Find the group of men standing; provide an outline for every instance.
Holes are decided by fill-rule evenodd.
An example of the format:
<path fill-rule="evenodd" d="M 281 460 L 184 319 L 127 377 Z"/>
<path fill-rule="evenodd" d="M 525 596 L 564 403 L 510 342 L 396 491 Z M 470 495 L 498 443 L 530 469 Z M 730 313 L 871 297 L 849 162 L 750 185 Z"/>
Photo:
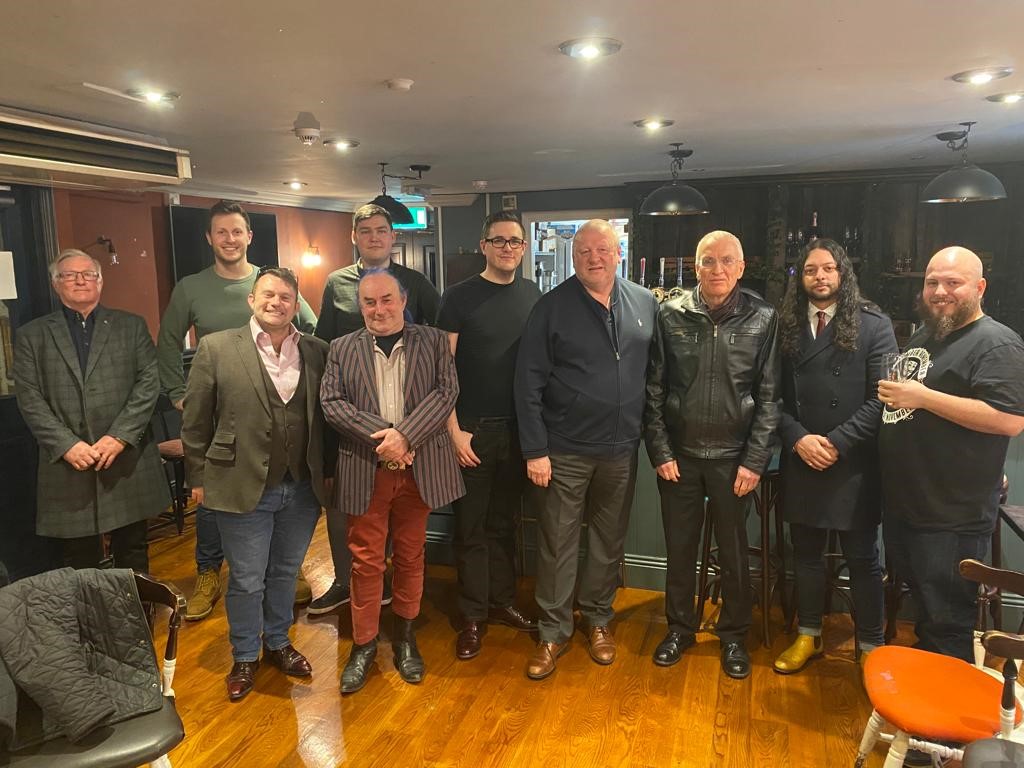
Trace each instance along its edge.
<path fill-rule="evenodd" d="M 168 502 L 148 424 L 161 384 L 183 413 L 182 437 L 197 513 L 197 582 L 188 617 L 203 618 L 219 595 L 221 560 L 229 561 L 226 601 L 234 663 L 226 681 L 230 699 L 250 693 L 261 658 L 290 675 L 309 676 L 312 666 L 288 639 L 300 568 L 321 509 L 325 506 L 335 579 L 309 610 L 323 613 L 351 601 L 354 643 L 340 683 L 345 694 L 365 686 L 376 657 L 381 605 L 392 601 L 391 648 L 400 677 L 415 684 L 425 675 L 413 628 L 423 593 L 426 522 L 430 510 L 453 503 L 459 592 L 455 655 L 466 661 L 480 655 L 490 622 L 539 634 L 525 674 L 546 679 L 570 645 L 577 605 L 593 661 L 609 665 L 617 656 L 612 624 L 641 438 L 657 474 L 667 552 L 666 633 L 652 655 L 656 665 L 671 666 L 695 641 L 703 609 L 694 600 L 699 534 L 707 521 L 717 536 L 723 606 L 717 625 L 723 672 L 737 679 L 751 674 L 744 641 L 752 611 L 746 526 L 749 497 L 772 462 L 776 434 L 781 437 L 782 513 L 791 526 L 798 596 L 799 636 L 774 663 L 778 673 L 796 672 L 821 651 L 825 539 L 837 530 L 849 566 L 862 653 L 882 643 L 881 572 L 876 542 L 883 508 L 889 557 L 917 596 L 921 647 L 968 658 L 974 592 L 955 572 L 960 558 L 984 556 L 1009 438 L 1024 429 L 1024 348 L 1018 335 L 980 312 L 985 283 L 977 256 L 961 248 L 943 249 L 929 262 L 922 299 L 923 327 L 901 359 L 905 381 L 889 375 L 881 361 L 897 349 L 890 320 L 860 296 L 851 263 L 840 245 L 825 238 L 807 244 L 779 312 L 739 282 L 746 266 L 739 238 L 720 230 L 704 235 L 695 251 L 696 287 L 659 306 L 650 292 L 620 277 L 619 235 L 602 219 L 583 223 L 572 242 L 574 275 L 544 296 L 520 271 L 528 238 L 519 219 L 510 211 L 489 215 L 480 234 L 485 270 L 439 296 L 423 275 L 390 262 L 394 233 L 388 212 L 369 204 L 353 214 L 357 262 L 329 276 L 316 328 L 293 271 L 279 267 L 255 269 L 245 258 L 252 233 L 242 207 L 220 202 L 210 211 L 209 232 L 215 265 L 177 285 L 160 329 L 160 364 L 142 318 L 100 306 L 101 266 L 84 252 L 65 251 L 50 269 L 62 309 L 19 330 L 14 368 L 20 406 L 42 449 L 39 533 L 62 538 L 68 563 L 87 566 L 98 560 L 101 533 L 111 533 L 114 564 L 145 570 L 145 521 Z M 525 492 L 538 520 L 536 620 L 515 606 L 514 537 Z M 180 354 L 189 326 L 200 344 L 185 384 Z M 394 581 L 384 578 L 390 548 Z M 587 548 L 578 557 L 584 522 Z"/>

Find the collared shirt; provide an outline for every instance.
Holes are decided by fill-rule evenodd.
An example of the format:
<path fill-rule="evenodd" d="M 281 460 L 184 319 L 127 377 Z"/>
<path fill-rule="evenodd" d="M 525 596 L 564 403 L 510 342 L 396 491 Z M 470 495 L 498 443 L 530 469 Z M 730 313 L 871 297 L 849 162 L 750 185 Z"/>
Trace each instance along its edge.
<path fill-rule="evenodd" d="M 374 341 L 374 365 L 380 411 L 380 416 L 392 425 L 398 424 L 404 417 L 404 397 L 406 365 L 404 337 L 396 343 L 389 357 Z"/>
<path fill-rule="evenodd" d="M 253 339 L 266 371 L 283 402 L 287 403 L 293 396 L 299 382 L 302 362 L 298 343 L 301 333 L 291 324 L 289 335 L 283 340 L 280 353 L 276 352 L 271 341 L 270 334 L 263 330 L 253 316 L 249 324 Z"/>
<path fill-rule="evenodd" d="M 82 374 L 85 374 L 95 326 L 95 307 L 86 318 L 81 313 L 62 304 L 62 308 L 79 361 Z"/>
<path fill-rule="evenodd" d="M 807 311 L 807 315 L 812 339 L 816 338 L 816 333 L 818 321 L 818 312 L 823 311 L 826 315 L 825 321 L 827 326 L 832 320 L 837 310 L 838 302 L 834 302 L 828 307 L 824 309 L 820 309 L 812 303 L 808 302 Z"/>

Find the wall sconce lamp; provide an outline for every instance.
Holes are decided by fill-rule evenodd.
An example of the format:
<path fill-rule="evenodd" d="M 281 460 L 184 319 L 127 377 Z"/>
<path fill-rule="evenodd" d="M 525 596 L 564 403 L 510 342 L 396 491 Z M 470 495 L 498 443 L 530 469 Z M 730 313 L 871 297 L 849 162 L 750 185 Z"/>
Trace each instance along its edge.
<path fill-rule="evenodd" d="M 301 256 L 301 263 L 304 268 L 308 269 L 317 267 L 321 265 L 322 259 L 318 247 L 311 244 Z"/>
<path fill-rule="evenodd" d="M 83 248 L 84 251 L 95 246 L 100 245 L 106 246 L 110 261 L 110 265 L 118 265 L 119 263 L 117 251 L 112 241 L 112 239 L 102 235 L 99 235 L 96 240 Z"/>

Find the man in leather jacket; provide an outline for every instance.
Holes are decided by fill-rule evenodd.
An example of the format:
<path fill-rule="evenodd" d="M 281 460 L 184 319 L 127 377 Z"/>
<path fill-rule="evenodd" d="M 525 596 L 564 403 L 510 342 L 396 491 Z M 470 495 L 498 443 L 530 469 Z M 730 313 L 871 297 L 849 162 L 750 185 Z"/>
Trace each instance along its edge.
<path fill-rule="evenodd" d="M 653 655 L 656 665 L 672 666 L 695 640 L 703 606 L 694 607 L 696 563 L 706 497 L 710 502 L 719 550 L 723 606 L 716 630 L 722 645 L 722 668 L 729 677 L 744 678 L 750 674 L 750 659 L 743 642 L 751 620 L 751 595 L 745 522 L 748 502 L 745 496 L 755 489 L 771 458 L 773 434 L 780 418 L 778 387 L 780 376 L 777 349 L 777 316 L 774 308 L 754 293 L 737 285 L 744 270 L 742 245 L 732 233 L 716 230 L 704 236 L 697 246 L 696 263 L 699 285 L 692 291 L 661 305 L 647 378 L 645 420 L 645 440 L 649 456 L 657 472 L 667 550 L 666 612 L 670 630 Z"/>

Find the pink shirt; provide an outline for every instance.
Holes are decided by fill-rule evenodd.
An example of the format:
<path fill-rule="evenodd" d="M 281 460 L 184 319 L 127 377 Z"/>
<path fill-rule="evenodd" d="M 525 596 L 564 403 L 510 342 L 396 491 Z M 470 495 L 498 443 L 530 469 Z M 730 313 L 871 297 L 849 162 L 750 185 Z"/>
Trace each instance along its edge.
<path fill-rule="evenodd" d="M 269 333 L 264 331 L 253 316 L 250 320 L 250 329 L 257 349 L 266 371 L 283 402 L 287 403 L 293 397 L 300 378 L 302 360 L 297 341 L 301 335 L 294 325 L 290 325 L 291 331 L 282 343 L 280 355 L 275 351 Z"/>

